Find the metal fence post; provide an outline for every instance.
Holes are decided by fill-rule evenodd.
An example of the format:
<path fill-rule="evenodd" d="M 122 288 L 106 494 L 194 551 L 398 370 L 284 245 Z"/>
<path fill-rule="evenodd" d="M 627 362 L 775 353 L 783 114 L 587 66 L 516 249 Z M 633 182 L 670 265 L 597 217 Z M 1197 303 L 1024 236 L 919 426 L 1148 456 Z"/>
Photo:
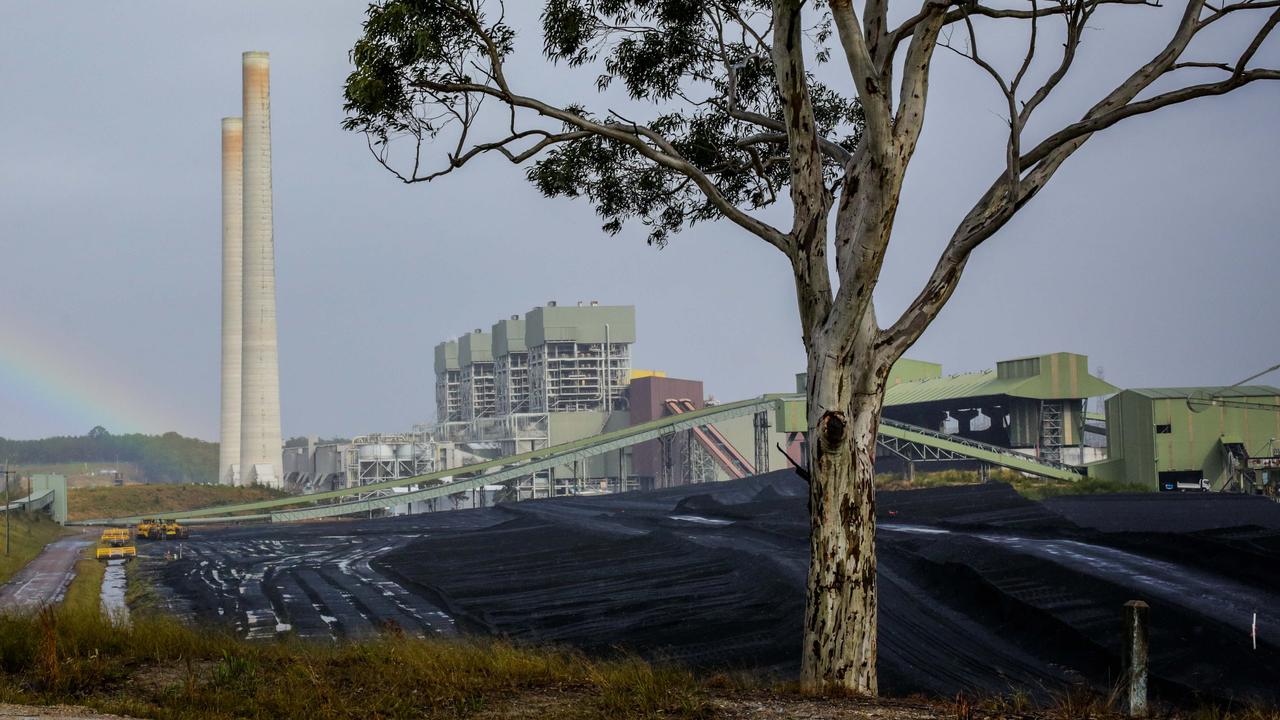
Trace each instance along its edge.
<path fill-rule="evenodd" d="M 1125 603 L 1124 610 L 1123 665 L 1126 704 L 1126 710 L 1129 717 L 1146 717 L 1148 713 L 1147 691 L 1148 687 L 1148 638 L 1147 619 L 1149 607 L 1145 602 L 1136 600 Z"/>

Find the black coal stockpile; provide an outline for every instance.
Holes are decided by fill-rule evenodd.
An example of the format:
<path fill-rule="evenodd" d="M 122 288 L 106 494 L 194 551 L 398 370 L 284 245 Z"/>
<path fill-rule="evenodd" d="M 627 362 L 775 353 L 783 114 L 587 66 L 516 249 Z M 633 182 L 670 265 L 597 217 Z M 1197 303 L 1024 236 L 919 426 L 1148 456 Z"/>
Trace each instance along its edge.
<path fill-rule="evenodd" d="M 1194 494 L 1073 497 L 1035 504 L 1001 484 L 883 493 L 879 494 L 880 668 L 882 691 L 894 694 L 1007 693 L 1018 690 L 1043 698 L 1072 684 L 1111 689 L 1119 674 L 1122 605 L 1135 598 L 1150 603 L 1152 690 L 1162 700 L 1187 704 L 1212 699 L 1280 702 L 1280 505 L 1258 498 Z M 319 611 L 335 636 L 360 634 L 351 628 L 380 626 L 379 608 L 393 603 L 398 625 L 507 637 L 522 642 L 568 645 L 602 655 L 624 650 L 706 669 L 744 669 L 786 677 L 798 669 L 807 561 L 807 485 L 786 471 L 737 481 L 615 496 L 558 499 L 384 520 L 348 522 L 205 534 L 201 573 L 213 575 L 214 546 L 252 541 L 278 552 L 296 542 L 329 550 L 297 561 L 300 586 L 315 586 L 314 576 L 331 577 L 350 608 L 329 611 L 327 599 L 311 593 L 300 616 Z M 197 583 L 171 571 L 163 579 L 203 617 L 260 617 L 266 611 L 243 599 L 243 583 Z M 287 624 L 295 615 L 288 605 L 295 592 L 274 560 L 242 577 L 260 577 L 276 622 Z M 348 585 L 366 583 L 388 599 L 386 603 L 363 602 Z M 362 548 L 359 563 L 328 547 L 337 542 Z M 1251 631 L 1257 613 L 1256 650 Z"/>
<path fill-rule="evenodd" d="M 1083 497 L 1048 506 L 1026 500 L 1002 484 L 881 493 L 879 503 L 881 684 L 887 693 L 1009 692 L 1016 687 L 1043 696 L 1077 682 L 1108 689 L 1119 675 L 1121 606 L 1132 598 L 1151 603 L 1153 691 L 1172 701 L 1193 701 L 1198 697 L 1280 699 L 1280 592 L 1273 573 L 1280 555 L 1280 505 L 1256 498 L 1204 495 Z M 619 648 L 708 668 L 743 668 L 792 675 L 798 663 L 807 554 L 807 487 L 789 471 L 713 486 L 697 486 L 619 497 L 568 499 L 503 506 L 509 522 L 474 532 L 434 533 L 374 562 L 407 587 L 438 594 L 458 621 L 471 631 L 605 652 Z M 1258 649 L 1254 651 L 1250 631 L 1255 610 L 1259 619 Z M 1169 532 L 1187 519 L 1194 532 Z"/>

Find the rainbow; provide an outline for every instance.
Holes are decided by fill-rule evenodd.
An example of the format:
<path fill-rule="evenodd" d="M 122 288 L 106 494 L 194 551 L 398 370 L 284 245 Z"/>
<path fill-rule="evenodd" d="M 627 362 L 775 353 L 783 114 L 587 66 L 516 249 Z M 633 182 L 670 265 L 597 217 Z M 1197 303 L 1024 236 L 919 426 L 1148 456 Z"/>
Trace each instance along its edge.
<path fill-rule="evenodd" d="M 177 408 L 157 408 L 149 405 L 147 395 L 119 379 L 128 375 L 102 365 L 91 351 L 83 348 L 69 349 L 54 336 L 19 326 L 15 318 L 0 318 L 0 387 L 28 400 L 32 406 L 46 408 L 67 427 L 67 434 L 79 435 L 100 424 L 114 434 L 137 432 L 159 433 L 178 427 Z"/>

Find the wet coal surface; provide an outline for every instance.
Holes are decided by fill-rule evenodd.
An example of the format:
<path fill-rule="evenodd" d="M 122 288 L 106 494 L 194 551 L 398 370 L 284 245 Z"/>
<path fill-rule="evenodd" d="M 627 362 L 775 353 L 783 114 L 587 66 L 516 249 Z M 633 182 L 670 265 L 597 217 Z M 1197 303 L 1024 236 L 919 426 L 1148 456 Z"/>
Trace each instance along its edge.
<path fill-rule="evenodd" d="M 592 498 L 569 498 L 389 519 L 196 532 L 179 561 L 151 565 L 181 610 L 203 620 L 227 622 L 252 638 L 288 631 L 311 637 L 361 637 L 389 622 L 413 634 L 485 633 L 527 642 L 565 644 L 597 654 L 625 650 L 707 669 L 743 669 L 792 676 L 799 662 L 807 552 L 807 487 L 790 470 L 728 483 Z M 880 673 L 882 690 L 892 694 L 1026 691 L 1041 697 L 1078 682 L 1106 690 L 1119 674 L 1122 605 L 1133 598 L 1149 602 L 1154 694 L 1179 703 L 1204 698 L 1280 700 L 1280 504 L 1218 495 L 1087 497 L 1040 504 L 1023 499 L 1004 484 L 883 493 L 878 496 L 880 579 Z M 1257 649 L 1249 633 L 1257 612 Z"/>

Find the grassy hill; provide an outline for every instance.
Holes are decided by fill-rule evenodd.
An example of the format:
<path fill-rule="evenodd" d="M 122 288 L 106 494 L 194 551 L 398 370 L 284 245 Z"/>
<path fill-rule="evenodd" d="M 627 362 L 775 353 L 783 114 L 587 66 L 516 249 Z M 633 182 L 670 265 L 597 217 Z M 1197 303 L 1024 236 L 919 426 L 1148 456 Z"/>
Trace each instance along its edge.
<path fill-rule="evenodd" d="M 169 512 L 263 500 L 288 496 L 285 492 L 259 487 L 236 487 L 217 485 L 185 484 L 181 485 L 135 485 L 119 487 L 98 487 L 74 488 L 68 491 L 68 515 L 70 520 L 138 515 L 162 515 Z"/>
<path fill-rule="evenodd" d="M 11 532 L 12 547 L 6 547 L 4 520 L 4 513 L 0 511 L 0 584 L 7 582 L 13 575 L 41 552 L 45 546 L 63 534 L 63 529 L 43 514 L 30 515 L 17 512 L 13 513 Z"/>

